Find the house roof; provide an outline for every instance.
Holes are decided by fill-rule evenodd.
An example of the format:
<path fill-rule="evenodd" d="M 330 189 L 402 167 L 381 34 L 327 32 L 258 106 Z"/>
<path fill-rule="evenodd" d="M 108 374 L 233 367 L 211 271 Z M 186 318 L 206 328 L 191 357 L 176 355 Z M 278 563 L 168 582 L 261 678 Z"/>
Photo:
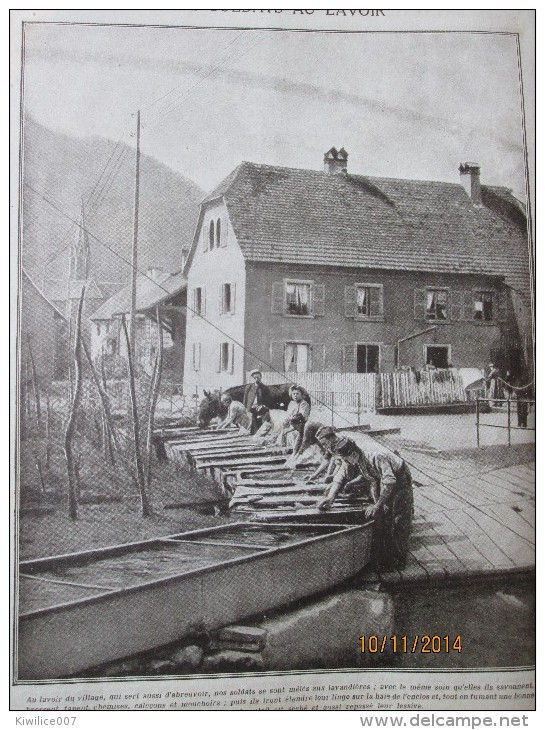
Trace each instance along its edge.
<path fill-rule="evenodd" d="M 522 207 L 507 188 L 482 186 L 483 206 L 474 206 L 461 184 L 372 177 L 269 166 L 243 162 L 203 201 L 203 205 L 220 197 L 225 201 L 233 228 L 245 258 L 254 261 L 455 273 L 474 273 L 505 276 L 508 283 L 526 292 L 529 288 L 528 257 L 525 215 Z"/>
<path fill-rule="evenodd" d="M 69 298 L 79 300 L 84 283 L 86 286 L 86 293 L 85 297 L 87 301 L 93 299 L 104 299 L 106 294 L 93 278 L 87 281 L 83 280 L 72 280 L 70 283 Z M 64 302 L 68 299 L 67 281 L 58 279 L 48 279 L 43 282 L 44 289 L 51 300 Z M 116 284 L 118 289 L 123 284 Z M 111 286 L 111 283 L 106 283 Z"/>
<path fill-rule="evenodd" d="M 27 281 L 31 287 L 33 287 L 39 295 L 46 303 L 50 307 L 54 310 L 56 314 L 57 314 L 64 319 L 66 319 L 66 317 L 45 294 L 35 282 L 23 266 L 22 271 L 23 280 Z"/>
<path fill-rule="evenodd" d="M 185 288 L 187 279 L 179 272 L 175 273 L 161 272 L 152 279 L 146 275 L 137 276 L 136 289 L 136 308 L 138 312 L 142 312 L 155 306 Z M 118 315 L 130 312 L 131 304 L 131 285 L 127 285 L 97 309 L 91 316 L 91 320 L 109 320 Z"/>

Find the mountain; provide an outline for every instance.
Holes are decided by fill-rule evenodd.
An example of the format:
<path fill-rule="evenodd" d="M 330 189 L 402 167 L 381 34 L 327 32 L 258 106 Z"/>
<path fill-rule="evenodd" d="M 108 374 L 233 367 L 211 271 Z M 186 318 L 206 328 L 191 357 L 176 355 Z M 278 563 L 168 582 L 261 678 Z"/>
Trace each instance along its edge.
<path fill-rule="evenodd" d="M 44 279 L 67 279 L 69 243 L 78 235 L 78 227 L 65 216 L 79 222 L 82 196 L 85 204 L 85 227 L 94 236 L 89 236 L 91 267 L 91 275 L 98 281 L 125 282 L 129 280 L 133 226 L 135 152 L 132 147 L 99 137 L 73 138 L 46 128 L 27 116 L 24 126 L 24 146 L 23 235 L 22 254 L 24 267 L 40 281 Z M 175 172 L 153 158 L 142 153 L 140 167 L 140 199 L 138 267 L 141 272 L 152 266 L 173 272 L 182 268 L 182 249 L 190 247 L 197 220 L 199 204 L 205 194 L 194 182 Z M 48 198 L 55 207 L 46 202 L 39 194 Z"/>

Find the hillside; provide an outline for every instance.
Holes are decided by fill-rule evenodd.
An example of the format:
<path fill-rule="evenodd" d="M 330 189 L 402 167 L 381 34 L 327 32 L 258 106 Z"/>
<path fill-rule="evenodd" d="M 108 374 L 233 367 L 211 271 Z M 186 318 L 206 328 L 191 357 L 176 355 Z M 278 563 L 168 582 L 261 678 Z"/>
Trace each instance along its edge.
<path fill-rule="evenodd" d="M 126 260 L 130 260 L 132 237 L 134 187 L 134 150 L 126 145 L 115 146 L 115 142 L 100 137 L 72 138 L 46 128 L 27 117 L 24 132 L 24 181 L 47 197 L 71 218 L 79 221 L 82 195 L 86 205 L 86 228 Z M 172 271 L 180 270 L 182 263 L 182 249 L 190 246 L 198 214 L 198 206 L 205 194 L 197 185 L 149 156 L 141 155 L 141 167 L 139 245 L 139 270 L 153 266 Z M 77 233 L 77 227 L 33 192 L 25 187 L 23 201 L 23 264 L 37 278 L 65 278 L 68 266 L 67 244 Z M 129 265 L 90 237 L 92 274 L 97 280 L 114 281 L 128 281 Z M 107 171 L 119 169 L 114 177 L 103 176 L 96 189 L 97 179 L 113 152 Z M 55 253 L 64 247 L 64 251 L 47 265 Z"/>

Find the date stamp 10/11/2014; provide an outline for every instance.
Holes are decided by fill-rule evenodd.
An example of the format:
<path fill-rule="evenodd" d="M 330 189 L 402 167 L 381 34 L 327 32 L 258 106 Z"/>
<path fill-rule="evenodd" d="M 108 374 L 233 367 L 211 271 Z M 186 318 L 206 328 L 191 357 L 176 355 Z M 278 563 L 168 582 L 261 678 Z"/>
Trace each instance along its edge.
<path fill-rule="evenodd" d="M 360 649 L 362 653 L 378 654 L 385 653 L 416 653 L 435 654 L 456 652 L 462 653 L 463 649 L 461 635 L 452 636 L 446 635 L 426 635 L 409 636 L 405 635 L 363 635 L 359 637 Z"/>

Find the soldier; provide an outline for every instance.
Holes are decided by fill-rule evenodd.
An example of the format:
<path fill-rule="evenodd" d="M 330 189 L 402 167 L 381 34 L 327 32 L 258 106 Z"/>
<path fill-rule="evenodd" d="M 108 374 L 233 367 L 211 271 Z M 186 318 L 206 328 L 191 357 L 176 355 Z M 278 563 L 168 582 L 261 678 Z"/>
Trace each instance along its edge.
<path fill-rule="evenodd" d="M 348 437 L 338 437 L 333 428 L 327 427 L 319 431 L 316 436 L 326 451 L 341 459 L 341 466 L 336 472 L 326 495 L 317 506 L 321 510 L 329 510 L 333 502 L 342 489 L 357 487 L 368 492 L 372 502 L 364 511 L 365 517 L 375 520 L 373 553 L 375 561 L 382 566 L 401 567 L 405 564 L 412 521 L 413 501 L 412 481 L 409 467 L 400 456 L 392 452 L 370 444 L 363 449 Z"/>

